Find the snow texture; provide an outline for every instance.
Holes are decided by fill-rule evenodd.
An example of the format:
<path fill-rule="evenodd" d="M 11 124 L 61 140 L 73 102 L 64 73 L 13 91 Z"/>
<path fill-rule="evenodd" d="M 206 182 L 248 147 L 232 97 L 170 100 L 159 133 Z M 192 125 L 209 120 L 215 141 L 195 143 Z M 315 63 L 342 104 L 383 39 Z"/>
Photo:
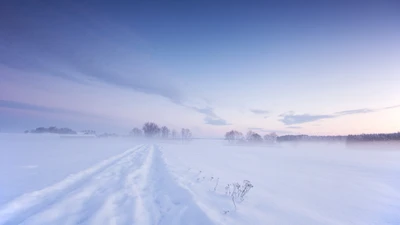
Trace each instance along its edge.
<path fill-rule="evenodd" d="M 350 148 L 342 144 L 246 146 L 230 146 L 221 141 L 200 140 L 187 143 L 168 141 L 153 143 L 136 143 L 128 139 L 118 138 L 105 140 L 95 139 L 87 140 L 63 139 L 53 136 L 18 136 L 1 134 L 0 138 L 1 170 L 1 187 L 2 196 L 17 196 L 10 199 L 5 197 L 0 204 L 0 225 L 19 224 L 39 225 L 54 224 L 144 224 L 178 225 L 197 224 L 302 224 L 306 225 L 321 224 L 365 225 L 370 224 L 400 224 L 400 154 L 397 145 Z M 244 181 L 249 180 L 254 187 L 244 196 L 243 201 L 236 200 L 234 205 L 231 196 L 226 194 L 226 186 Z M 30 178 L 29 172 L 39 170 L 35 179 L 20 184 L 20 179 L 8 179 L 13 175 L 24 178 Z M 59 154 L 50 155 L 53 150 Z"/>
<path fill-rule="evenodd" d="M 191 195 L 176 183 L 167 172 L 160 150 L 154 145 L 142 145 L 110 158 L 90 168 L 70 176 L 58 183 L 44 189 L 23 195 L 0 208 L 0 224 L 93 224 L 213 224 L 199 207 L 193 201 Z"/>

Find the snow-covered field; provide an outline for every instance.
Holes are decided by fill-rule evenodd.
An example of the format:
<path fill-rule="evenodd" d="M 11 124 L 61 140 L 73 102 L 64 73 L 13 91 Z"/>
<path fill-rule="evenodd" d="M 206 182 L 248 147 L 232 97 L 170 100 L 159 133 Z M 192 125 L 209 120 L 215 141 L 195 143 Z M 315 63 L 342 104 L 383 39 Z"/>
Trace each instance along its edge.
<path fill-rule="evenodd" d="M 382 224 L 400 224 L 400 150 L 396 145 L 388 147 L 381 146 L 349 148 L 342 144 L 315 144 L 256 146 L 229 146 L 219 140 L 196 140 L 188 144 L 173 142 L 142 143 L 125 138 L 91 139 L 60 138 L 53 135 L 20 135 L 0 134 L 0 224 L 199 224 Z M 249 180 L 254 187 L 246 194 L 243 201 L 235 200 L 236 210 L 230 195 L 226 195 L 226 185 Z"/>
<path fill-rule="evenodd" d="M 123 139 L 105 139 L 61 138 L 57 135 L 17 134 L 0 134 L 0 206 L 18 196 L 28 192 L 42 189 L 61 180 L 72 173 L 76 173 L 89 167 L 96 163 L 122 152 L 136 145 L 135 141 Z"/>

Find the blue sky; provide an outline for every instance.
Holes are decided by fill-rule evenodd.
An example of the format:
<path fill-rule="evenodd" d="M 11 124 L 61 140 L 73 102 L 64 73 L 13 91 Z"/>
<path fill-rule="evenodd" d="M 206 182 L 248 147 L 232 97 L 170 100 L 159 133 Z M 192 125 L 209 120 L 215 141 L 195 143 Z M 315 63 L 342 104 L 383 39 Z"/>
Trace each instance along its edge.
<path fill-rule="evenodd" d="M 189 127 L 196 136 L 206 137 L 221 136 L 226 130 L 237 129 L 244 132 L 250 129 L 266 132 L 276 131 L 280 134 L 300 133 L 311 134 L 338 134 L 380 132 L 395 132 L 400 130 L 399 108 L 400 84 L 400 4 L 395 1 L 301 1 L 133 1 L 129 3 L 122 1 L 2 1 L 0 12 L 0 130 L 5 131 L 18 131 L 41 126 L 68 126 L 75 129 L 93 129 L 123 133 L 150 120 L 174 128 Z"/>

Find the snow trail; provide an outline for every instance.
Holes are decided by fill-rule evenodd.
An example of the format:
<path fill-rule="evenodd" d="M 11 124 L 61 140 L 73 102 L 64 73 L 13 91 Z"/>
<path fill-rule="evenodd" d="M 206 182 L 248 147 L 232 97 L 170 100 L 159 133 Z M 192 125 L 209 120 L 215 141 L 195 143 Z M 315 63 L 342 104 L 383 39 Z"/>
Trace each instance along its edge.
<path fill-rule="evenodd" d="M 26 194 L 3 206 L 0 210 L 0 225 L 17 224 L 39 225 L 54 224 L 116 224 L 120 225 L 133 224 L 213 224 L 211 220 L 200 209 L 193 200 L 191 195 L 176 183 L 167 170 L 159 147 L 154 145 L 141 145 L 102 162 L 88 169 L 68 177 L 64 180 L 54 185 L 38 191 Z"/>

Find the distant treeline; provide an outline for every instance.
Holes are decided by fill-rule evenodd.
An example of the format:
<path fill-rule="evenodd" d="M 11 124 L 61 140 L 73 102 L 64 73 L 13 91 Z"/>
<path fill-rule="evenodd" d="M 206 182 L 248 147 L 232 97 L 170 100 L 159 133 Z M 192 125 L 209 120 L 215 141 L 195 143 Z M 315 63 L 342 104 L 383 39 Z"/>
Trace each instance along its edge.
<path fill-rule="evenodd" d="M 175 129 L 171 130 L 167 127 L 165 126 L 159 127 L 156 123 L 152 122 L 146 122 L 141 129 L 139 128 L 133 128 L 130 133 L 131 136 L 138 138 L 142 137 L 151 138 L 173 139 L 181 139 L 187 141 L 192 139 L 192 134 L 190 130 L 185 128 L 182 128 L 180 133 L 178 133 Z"/>
<path fill-rule="evenodd" d="M 400 132 L 396 132 L 398 133 L 390 133 L 386 134 L 384 133 L 374 134 L 370 134 L 352 135 L 348 135 L 347 137 L 347 141 L 349 142 L 368 141 L 390 141 L 395 140 L 400 141 Z"/>
<path fill-rule="evenodd" d="M 371 134 L 349 135 L 345 136 L 341 135 L 329 136 L 295 135 L 289 135 L 277 136 L 275 132 L 262 136 L 252 131 L 248 131 L 247 135 L 243 135 L 240 131 L 232 130 L 225 134 L 225 140 L 229 141 L 230 143 L 234 143 L 238 144 L 243 143 L 264 143 L 287 142 L 305 141 L 316 142 L 320 141 L 331 142 L 353 142 L 376 141 L 389 141 L 396 140 L 400 141 L 400 132 L 395 133 L 383 134 L 385 133 L 377 134 Z"/>
<path fill-rule="evenodd" d="M 356 142 L 377 141 L 391 141 L 395 140 L 400 141 L 400 132 L 396 132 L 398 133 L 390 133 L 368 134 L 351 135 L 343 136 L 319 136 L 297 135 L 286 135 L 277 137 L 277 141 L 279 142 L 296 141 L 339 141 Z"/>
<path fill-rule="evenodd" d="M 129 135 L 136 138 L 140 138 L 142 137 L 149 138 L 172 139 L 177 139 L 186 141 L 190 141 L 192 138 L 192 134 L 190 130 L 186 128 L 182 128 L 179 132 L 175 130 L 171 130 L 165 126 L 159 126 L 155 123 L 151 122 L 146 122 L 142 128 L 134 128 L 130 131 Z M 58 128 L 55 126 L 51 126 L 47 128 L 45 127 L 39 127 L 35 129 L 31 130 L 26 130 L 25 133 L 42 133 L 65 134 L 78 134 L 84 136 L 94 136 L 103 138 L 104 137 L 116 137 L 120 136 L 114 133 L 110 133 L 96 134 L 96 131 L 92 130 L 85 130 L 77 132 L 69 128 Z"/>
<path fill-rule="evenodd" d="M 348 136 L 318 136 L 300 135 L 285 135 L 277 137 L 277 141 L 279 142 L 294 141 L 346 141 L 347 137 Z"/>
<path fill-rule="evenodd" d="M 25 133 L 47 133 L 64 134 L 77 134 L 77 132 L 69 128 L 58 128 L 54 126 L 46 128 L 44 127 L 39 127 L 35 129 L 28 131 L 30 130 L 26 130 Z"/>
<path fill-rule="evenodd" d="M 277 140 L 277 135 L 275 132 L 262 136 L 257 133 L 252 131 L 248 131 L 246 135 L 244 135 L 240 132 L 235 130 L 231 130 L 225 134 L 225 140 L 226 140 L 230 143 L 236 144 L 255 143 L 259 144 L 262 143 L 275 143 Z"/>

